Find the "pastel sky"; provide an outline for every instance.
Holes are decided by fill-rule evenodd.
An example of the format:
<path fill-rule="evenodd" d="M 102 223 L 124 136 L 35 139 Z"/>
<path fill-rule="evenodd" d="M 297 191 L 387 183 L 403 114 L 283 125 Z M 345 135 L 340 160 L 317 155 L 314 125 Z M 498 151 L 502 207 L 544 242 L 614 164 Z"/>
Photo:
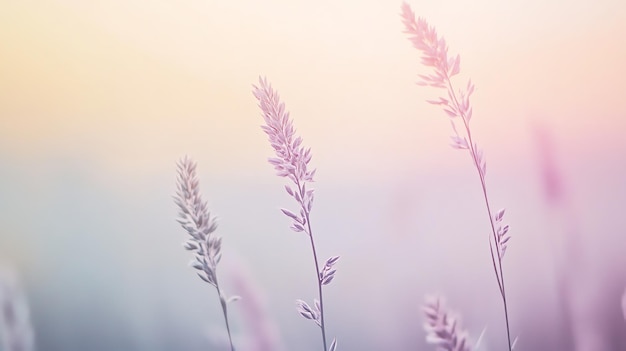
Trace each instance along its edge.
<path fill-rule="evenodd" d="M 126 177 L 163 171 L 184 152 L 217 165 L 216 172 L 229 174 L 261 169 L 267 149 L 257 126 L 262 122 L 249 89 L 259 75 L 265 75 L 281 93 L 304 136 L 315 150 L 318 162 L 340 167 L 350 158 L 354 173 L 375 173 L 385 166 L 409 161 L 440 163 L 440 141 L 447 136 L 449 127 L 440 111 L 422 102 L 437 93 L 415 86 L 416 75 L 424 72 L 417 53 L 402 34 L 398 3 L 382 1 L 138 1 L 54 1 L 2 1 L 0 15 L 0 137 L 2 148 L 15 157 L 45 157 L 50 154 L 86 155 L 102 173 Z M 587 148 L 603 139 L 624 150 L 620 136 L 626 114 L 623 99 L 626 52 L 622 33 L 626 33 L 626 5 L 621 1 L 446 1 L 411 3 L 417 14 L 425 17 L 447 38 L 451 53 L 462 53 L 460 85 L 471 77 L 478 89 L 474 97 L 475 123 L 485 147 L 497 146 L 490 156 L 506 158 L 524 148 L 530 121 L 539 120 L 553 126 L 568 143 L 584 142 Z M 382 167 L 372 167 L 374 158 Z"/>

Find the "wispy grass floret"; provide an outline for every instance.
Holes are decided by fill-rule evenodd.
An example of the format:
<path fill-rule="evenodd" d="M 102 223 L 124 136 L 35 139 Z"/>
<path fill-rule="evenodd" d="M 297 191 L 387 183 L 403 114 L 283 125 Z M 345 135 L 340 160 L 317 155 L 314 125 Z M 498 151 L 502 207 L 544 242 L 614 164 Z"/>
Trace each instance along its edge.
<path fill-rule="evenodd" d="M 493 266 L 500 294 L 503 301 L 508 343 L 508 350 L 512 349 L 510 333 L 508 311 L 502 263 L 510 237 L 508 233 L 510 227 L 503 224 L 504 209 L 498 211 L 494 214 L 489 201 L 486 184 L 486 161 L 482 151 L 472 137 L 470 126 L 473 111 L 470 102 L 470 97 L 474 91 L 474 84 L 469 80 L 465 89 L 454 90 L 451 78 L 460 73 L 460 55 L 448 56 L 448 49 L 445 39 L 437 34 L 437 30 L 421 17 L 416 20 L 415 15 L 408 3 L 403 3 L 401 16 L 405 27 L 405 33 L 409 34 L 409 39 L 415 48 L 422 52 L 422 64 L 433 69 L 434 72 L 428 75 L 419 75 L 418 85 L 435 87 L 445 90 L 446 94 L 436 100 L 427 100 L 428 103 L 441 106 L 449 118 L 453 133 L 451 137 L 453 148 L 468 151 L 478 172 L 491 229 L 489 237 L 490 251 Z M 461 133 L 458 132 L 457 123 L 462 126 Z"/>
<path fill-rule="evenodd" d="M 229 340 L 231 351 L 234 351 L 228 316 L 227 305 L 239 297 L 235 296 L 227 298 L 220 287 L 217 276 L 217 266 L 221 258 L 221 248 L 222 238 L 216 235 L 217 223 L 215 217 L 211 216 L 206 202 L 202 198 L 196 173 L 196 163 L 187 157 L 183 157 L 177 164 L 178 175 L 177 180 L 177 192 L 173 199 L 180 211 L 177 220 L 190 237 L 184 244 L 184 249 L 195 252 L 195 257 L 189 264 L 197 271 L 197 275 L 204 281 L 216 288 L 221 304 Z"/>
<path fill-rule="evenodd" d="M 426 341 L 430 344 L 436 345 L 438 351 L 471 351 L 472 348 L 468 339 L 468 333 L 461 328 L 458 318 L 446 309 L 445 303 L 443 299 L 439 297 L 428 297 L 423 308 L 425 315 L 425 320 L 424 328 L 427 334 Z"/>
<path fill-rule="evenodd" d="M 253 93 L 257 100 L 266 124 L 261 127 L 268 137 L 277 156 L 268 160 L 274 167 L 278 176 L 285 177 L 291 181 L 292 185 L 286 185 L 285 190 L 299 204 L 299 210 L 295 212 L 285 209 L 280 210 L 292 220 L 291 229 L 296 232 L 303 232 L 309 237 L 315 265 L 318 290 L 318 299 L 314 299 L 313 308 L 303 300 L 297 300 L 297 310 L 302 316 L 315 322 L 321 329 L 324 351 L 335 351 L 338 345 L 335 338 L 327 348 L 322 287 L 333 280 L 336 270 L 333 268 L 340 256 L 329 257 L 320 270 L 310 219 L 310 215 L 314 198 L 314 190 L 306 185 L 314 181 L 315 169 L 311 170 L 309 166 L 312 156 L 310 148 L 305 148 L 302 144 L 302 138 L 295 135 L 295 129 L 283 102 L 281 102 L 278 94 L 272 87 L 265 78 L 259 78 L 259 86 L 253 85 Z"/>

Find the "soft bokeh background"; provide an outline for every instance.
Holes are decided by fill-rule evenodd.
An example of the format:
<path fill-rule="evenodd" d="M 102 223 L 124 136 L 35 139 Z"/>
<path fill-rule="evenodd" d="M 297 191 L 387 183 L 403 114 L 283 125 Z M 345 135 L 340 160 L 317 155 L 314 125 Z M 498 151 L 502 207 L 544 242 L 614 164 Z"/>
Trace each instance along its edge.
<path fill-rule="evenodd" d="M 425 102 L 439 92 L 414 85 L 418 73 L 426 72 L 402 31 L 399 1 L 186 0 L 26 1 L 0 0 L 0 260 L 19 271 L 30 302 L 38 350 L 212 350 L 209 336 L 221 332 L 223 323 L 216 294 L 185 265 L 190 257 L 179 244 L 186 238 L 174 219 L 175 161 L 186 153 L 198 161 L 202 190 L 221 222 L 219 231 L 224 237 L 224 258 L 219 272 L 230 292 L 237 293 L 232 277 L 243 269 L 259 290 L 286 350 L 320 350 L 318 328 L 296 314 L 294 299 L 315 297 L 314 271 L 307 239 L 288 230 L 289 222 L 277 209 L 293 206 L 266 160 L 272 150 L 259 126 L 263 122 L 250 89 L 260 75 L 267 76 L 287 104 L 300 134 L 314 152 L 313 165 L 318 168 L 313 218 L 320 255 L 342 255 L 336 280 L 325 290 L 329 333 L 339 337 L 341 350 L 426 350 L 419 307 L 425 293 L 443 293 L 475 338 L 486 325 L 489 349 L 503 349 L 502 311 L 488 253 L 488 224 L 475 171 L 468 156 L 447 146 L 450 126 L 443 112 Z M 593 298 L 580 297 L 583 306 L 604 306 L 620 329 L 618 290 L 626 286 L 626 217 L 622 216 L 626 192 L 625 92 L 626 72 L 626 3 L 620 0 L 553 0 L 473 1 L 447 0 L 409 3 L 447 38 L 451 53 L 461 53 L 460 86 L 470 77 L 475 82 L 473 131 L 487 155 L 490 195 L 495 207 L 506 207 L 513 238 L 504 262 L 513 333 L 520 336 L 519 350 L 559 349 L 568 339 L 555 277 L 556 237 L 572 222 L 583 238 L 586 259 L 580 285 L 601 286 Z M 550 130 L 569 191 L 568 204 L 576 218 L 554 214 L 544 199 L 533 132 L 537 126 Z M 240 307 L 234 306 L 232 319 L 238 335 L 246 332 Z"/>

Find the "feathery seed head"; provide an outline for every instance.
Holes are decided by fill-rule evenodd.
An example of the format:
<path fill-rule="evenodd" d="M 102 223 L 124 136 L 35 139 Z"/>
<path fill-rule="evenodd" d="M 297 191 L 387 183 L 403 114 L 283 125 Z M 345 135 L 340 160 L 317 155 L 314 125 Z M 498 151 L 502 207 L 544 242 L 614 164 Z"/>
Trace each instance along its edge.
<path fill-rule="evenodd" d="M 289 177 L 294 183 L 301 182 L 313 182 L 313 177 L 316 170 L 309 171 L 308 166 L 312 156 L 310 148 L 304 148 L 302 145 L 302 138 L 296 136 L 293 122 L 289 116 L 289 112 L 285 110 L 285 105 L 280 100 L 279 94 L 275 91 L 265 78 L 259 78 L 259 86 L 253 85 L 253 93 L 258 101 L 258 106 L 261 108 L 266 125 L 261 127 L 268 136 L 272 147 L 275 151 L 277 157 L 268 159 L 269 163 L 273 165 L 276 170 L 278 175 L 282 177 Z"/>
<path fill-rule="evenodd" d="M 217 228 L 217 223 L 214 217 L 210 215 L 207 204 L 200 195 L 199 182 L 196 175 L 196 163 L 186 156 L 178 162 L 177 167 L 178 174 L 177 181 L 177 192 L 174 197 L 174 201 L 178 206 L 180 211 L 177 220 L 190 236 L 187 242 L 184 243 L 184 248 L 188 250 L 195 251 L 195 259 L 189 264 L 198 271 L 197 273 L 201 279 L 210 284 L 216 287 L 216 267 L 220 260 L 221 256 L 221 237 L 216 236 L 214 232 Z"/>

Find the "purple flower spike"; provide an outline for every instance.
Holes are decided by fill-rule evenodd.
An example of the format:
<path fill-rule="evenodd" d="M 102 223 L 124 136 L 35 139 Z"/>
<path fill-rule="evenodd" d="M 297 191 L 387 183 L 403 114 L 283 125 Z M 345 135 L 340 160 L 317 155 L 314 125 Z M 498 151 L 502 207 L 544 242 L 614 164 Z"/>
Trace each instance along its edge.
<path fill-rule="evenodd" d="M 281 209 L 282 213 L 292 220 L 291 229 L 296 232 L 304 232 L 309 236 L 316 270 L 319 300 L 315 300 L 313 308 L 301 299 L 297 301 L 297 310 L 303 317 L 314 321 L 321 329 L 324 351 L 328 351 L 324 318 L 322 286 L 330 283 L 333 279 L 336 271 L 332 267 L 339 257 L 330 257 L 320 271 L 310 220 L 310 215 L 314 198 L 314 190 L 307 187 L 307 183 L 314 182 L 315 169 L 310 169 L 310 163 L 312 156 L 310 148 L 305 148 L 302 144 L 302 137 L 296 136 L 295 129 L 283 102 L 281 102 L 278 94 L 272 87 L 265 78 L 259 78 L 259 86 L 253 86 L 253 93 L 258 101 L 265 123 L 261 128 L 267 135 L 276 156 L 268 160 L 270 164 L 274 166 L 278 176 L 289 178 L 292 184 L 285 186 L 285 190 L 298 204 L 300 208 L 296 211 Z M 336 349 L 336 342 L 334 339 L 330 347 L 331 351 Z"/>

